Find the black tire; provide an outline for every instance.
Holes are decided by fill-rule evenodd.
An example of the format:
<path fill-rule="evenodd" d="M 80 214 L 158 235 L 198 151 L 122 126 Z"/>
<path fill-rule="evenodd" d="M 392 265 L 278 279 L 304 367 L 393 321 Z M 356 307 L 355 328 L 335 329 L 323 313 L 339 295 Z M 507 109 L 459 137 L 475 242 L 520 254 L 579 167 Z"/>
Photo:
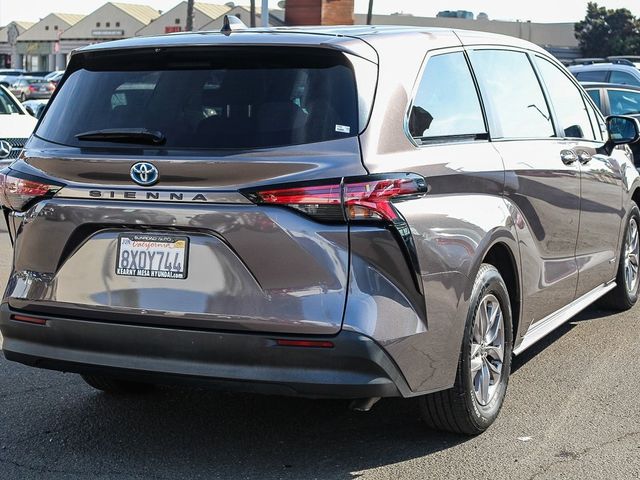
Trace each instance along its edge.
<path fill-rule="evenodd" d="M 20 100 L 21 102 L 25 102 L 26 100 L 26 96 L 24 92 L 23 91 L 20 95 Z"/>
<path fill-rule="evenodd" d="M 640 281 L 636 281 L 635 287 L 630 289 L 628 286 L 625 272 L 626 268 L 625 263 L 627 243 L 627 238 L 632 221 L 635 221 L 636 229 L 640 226 L 640 211 L 635 202 L 633 202 L 627 217 L 625 228 L 621 243 L 620 252 L 616 277 L 616 287 L 607 294 L 598 302 L 598 306 L 611 310 L 620 311 L 628 310 L 634 306 L 638 300 L 640 285 Z"/>
<path fill-rule="evenodd" d="M 146 393 L 153 390 L 154 385 L 140 382 L 127 381 L 99 375 L 81 375 L 82 379 L 90 386 L 98 390 L 113 394 L 137 394 Z"/>
<path fill-rule="evenodd" d="M 455 383 L 451 389 L 430 394 L 420 398 L 419 403 L 422 418 L 429 428 L 469 435 L 477 435 L 486 430 L 496 419 L 502 406 L 507 388 L 511 364 L 513 335 L 512 330 L 512 318 L 508 290 L 497 268 L 489 264 L 482 264 L 475 279 L 469 305 L 470 306 L 465 327 Z M 471 376 L 471 350 L 474 337 L 473 328 L 481 303 L 488 296 L 497 300 L 502 312 L 503 342 L 504 351 L 501 374 L 498 383 L 493 384 L 494 391 L 486 405 L 482 405 L 478 399 Z"/>

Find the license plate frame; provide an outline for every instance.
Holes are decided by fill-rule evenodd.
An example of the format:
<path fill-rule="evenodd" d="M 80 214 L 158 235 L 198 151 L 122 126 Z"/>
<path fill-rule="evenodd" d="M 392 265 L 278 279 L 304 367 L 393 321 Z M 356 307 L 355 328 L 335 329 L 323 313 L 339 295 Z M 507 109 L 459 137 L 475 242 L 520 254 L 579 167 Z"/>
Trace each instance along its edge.
<path fill-rule="evenodd" d="M 118 235 L 117 244 L 117 252 L 115 264 L 115 274 L 119 276 L 175 280 L 185 280 L 188 276 L 189 254 L 190 241 L 188 236 L 171 234 L 123 233 Z M 124 245 L 128 252 L 127 266 L 123 266 L 123 240 L 153 244 L 148 246 L 140 245 Z M 140 252 L 145 252 L 143 266 L 147 267 L 147 260 L 150 268 L 138 268 L 142 257 Z M 178 259 L 182 260 L 180 269 L 173 269 L 174 263 Z M 181 252 L 175 251 L 173 256 L 169 257 L 167 249 L 175 249 L 179 248 Z M 133 255 L 131 248 L 136 248 L 137 254 Z M 157 258 L 158 268 L 153 268 Z M 182 246 L 175 246 L 179 242 L 184 242 Z M 151 250 L 153 253 L 152 257 L 147 253 Z M 160 253 L 159 248 L 166 248 Z M 162 254 L 160 258 L 156 256 Z"/>

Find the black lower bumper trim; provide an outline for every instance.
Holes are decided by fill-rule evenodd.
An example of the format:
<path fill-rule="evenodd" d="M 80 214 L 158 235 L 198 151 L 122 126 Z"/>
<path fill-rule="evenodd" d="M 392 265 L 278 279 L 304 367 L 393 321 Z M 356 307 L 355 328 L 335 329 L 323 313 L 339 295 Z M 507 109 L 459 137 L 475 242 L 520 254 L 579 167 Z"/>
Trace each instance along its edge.
<path fill-rule="evenodd" d="M 46 325 L 37 325 L 11 320 L 11 314 L 29 312 L 12 312 L 6 303 L 0 307 L 0 328 L 4 340 L 3 349 L 6 359 L 37 367 L 79 373 L 103 374 L 115 377 L 160 383 L 213 385 L 227 390 L 312 397 L 343 398 L 386 397 L 410 394 L 406 382 L 386 353 L 373 339 L 357 333 L 345 331 L 326 339 L 334 344 L 334 348 L 317 348 L 278 346 L 275 341 L 280 335 L 202 331 L 119 324 L 37 315 L 47 319 Z M 312 337 L 318 341 L 326 338 Z"/>

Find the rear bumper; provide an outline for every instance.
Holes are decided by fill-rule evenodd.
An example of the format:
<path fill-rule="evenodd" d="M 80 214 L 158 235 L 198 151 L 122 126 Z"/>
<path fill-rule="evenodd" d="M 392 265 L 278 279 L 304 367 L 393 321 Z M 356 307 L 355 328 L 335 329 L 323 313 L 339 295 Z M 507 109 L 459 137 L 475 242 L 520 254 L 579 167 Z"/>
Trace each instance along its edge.
<path fill-rule="evenodd" d="M 32 366 L 70 372 L 103 374 L 121 378 L 163 383 L 211 384 L 229 390 L 311 397 L 348 398 L 407 396 L 411 394 L 403 377 L 385 351 L 371 338 L 352 332 L 344 331 L 333 337 L 313 337 L 314 340 L 328 340 L 334 343 L 334 348 L 285 347 L 276 345 L 277 335 L 186 330 L 112 323 L 36 315 L 47 320 L 46 325 L 36 325 L 10 319 L 13 313 L 24 314 L 29 312 L 13 312 L 6 303 L 0 307 L 0 329 L 4 338 L 3 349 L 5 358 Z"/>

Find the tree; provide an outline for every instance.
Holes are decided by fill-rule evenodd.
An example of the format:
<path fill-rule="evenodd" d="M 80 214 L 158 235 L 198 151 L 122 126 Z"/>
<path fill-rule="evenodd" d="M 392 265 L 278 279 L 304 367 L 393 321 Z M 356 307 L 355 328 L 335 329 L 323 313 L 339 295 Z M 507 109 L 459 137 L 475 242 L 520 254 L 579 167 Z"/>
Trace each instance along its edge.
<path fill-rule="evenodd" d="M 640 21 L 627 9 L 623 8 L 614 10 L 601 7 L 596 2 L 588 2 L 585 19 L 575 24 L 575 35 L 578 40 L 583 55 L 587 57 L 605 57 L 615 55 L 640 55 Z"/>
<path fill-rule="evenodd" d="M 256 4 L 255 0 L 251 0 L 250 3 L 250 27 L 255 27 L 256 25 Z"/>
<path fill-rule="evenodd" d="M 193 24 L 194 4 L 194 0 L 188 0 L 187 3 L 187 11 L 186 26 L 186 30 L 188 31 L 192 31 L 193 29 Z"/>

